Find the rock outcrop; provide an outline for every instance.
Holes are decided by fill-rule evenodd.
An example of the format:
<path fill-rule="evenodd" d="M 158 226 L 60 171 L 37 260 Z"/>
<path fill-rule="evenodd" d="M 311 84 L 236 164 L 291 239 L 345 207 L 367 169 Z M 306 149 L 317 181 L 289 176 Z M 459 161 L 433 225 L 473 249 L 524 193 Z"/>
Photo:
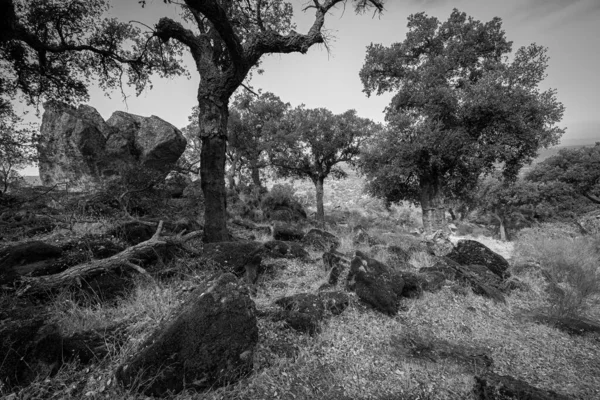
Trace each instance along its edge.
<path fill-rule="evenodd" d="M 144 117 L 117 111 L 106 122 L 95 108 L 83 104 L 77 108 L 58 102 L 52 101 L 44 104 L 45 111 L 42 119 L 40 143 L 38 148 L 40 177 L 44 185 L 52 185 L 68 181 L 69 189 L 78 189 L 97 185 L 100 180 L 109 176 L 118 175 L 127 165 L 148 167 L 166 174 L 171 170 L 185 149 L 186 140 L 177 128 L 156 116 Z"/>

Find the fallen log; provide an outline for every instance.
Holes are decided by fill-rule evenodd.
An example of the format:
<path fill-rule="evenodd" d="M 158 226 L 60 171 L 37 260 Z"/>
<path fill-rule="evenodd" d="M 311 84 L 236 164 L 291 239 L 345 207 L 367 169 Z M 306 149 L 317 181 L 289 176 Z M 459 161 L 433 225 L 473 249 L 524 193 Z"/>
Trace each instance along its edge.
<path fill-rule="evenodd" d="M 145 241 L 130 247 L 117 254 L 104 259 L 94 260 L 74 266 L 62 272 L 57 274 L 35 277 L 24 277 L 21 281 L 22 285 L 17 291 L 17 296 L 41 294 L 63 287 L 66 287 L 75 285 L 80 286 L 82 279 L 92 274 L 111 270 L 121 266 L 127 266 L 146 276 L 151 276 L 145 269 L 133 262 L 149 251 L 159 246 L 170 244 L 180 245 L 186 251 L 195 252 L 187 247 L 184 242 L 200 235 L 200 232 L 192 232 L 185 235 L 181 234 L 169 237 L 160 237 L 163 227 L 163 221 L 159 221 L 157 230 L 151 238 Z"/>

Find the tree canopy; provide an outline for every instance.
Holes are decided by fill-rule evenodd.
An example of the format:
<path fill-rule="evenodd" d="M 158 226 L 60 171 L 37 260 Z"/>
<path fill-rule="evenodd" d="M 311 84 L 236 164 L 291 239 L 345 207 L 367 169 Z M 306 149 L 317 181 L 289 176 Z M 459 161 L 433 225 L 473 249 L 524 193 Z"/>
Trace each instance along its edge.
<path fill-rule="evenodd" d="M 564 108 L 557 100 L 555 90 L 541 91 L 538 86 L 544 78 L 548 60 L 545 47 L 534 44 L 518 49 L 509 62 L 513 44 L 506 39 L 499 17 L 484 24 L 455 9 L 444 23 L 421 12 L 408 18 L 408 32 L 404 41 L 387 47 L 379 44 L 370 44 L 360 76 L 367 95 L 391 92 L 395 94 L 386 110 L 387 131 L 369 147 L 363 163 L 364 170 L 370 180 L 369 190 L 374 194 L 392 201 L 409 200 L 422 203 L 424 228 L 429 231 L 441 228 L 444 224 L 444 195 L 473 187 L 480 175 L 489 173 L 500 165 L 505 179 L 515 179 L 521 167 L 535 158 L 540 147 L 556 144 L 564 130 L 555 125 L 561 120 Z"/>
<path fill-rule="evenodd" d="M 557 155 L 550 157 L 538 164 L 526 175 L 525 179 L 532 182 L 559 182 L 565 184 L 574 192 L 596 204 L 600 204 L 600 141 L 595 146 L 570 149 L 561 149 Z"/>
<path fill-rule="evenodd" d="M 343 162 L 354 164 L 360 152 L 361 147 L 365 140 L 373 134 L 379 126 L 368 119 L 359 117 L 354 110 L 349 110 L 342 114 L 337 115 L 326 109 L 308 109 L 303 106 L 299 106 L 288 113 L 277 134 L 272 138 L 269 150 L 270 163 L 280 177 L 293 177 L 303 179 L 310 179 L 316 186 L 317 216 L 320 221 L 324 222 L 323 197 L 323 182 L 327 177 L 342 178 L 346 176 L 345 172 L 338 165 Z"/>
<path fill-rule="evenodd" d="M 238 155 L 241 169 L 246 171 L 251 178 L 254 186 L 260 189 L 262 186 L 260 174 L 260 170 L 265 168 L 268 164 L 266 153 L 269 143 L 276 134 L 289 107 L 289 103 L 284 103 L 280 98 L 271 92 L 259 92 L 257 96 L 248 91 L 244 91 L 235 97 L 230 108 L 230 116 L 228 129 L 229 139 L 229 148 Z"/>

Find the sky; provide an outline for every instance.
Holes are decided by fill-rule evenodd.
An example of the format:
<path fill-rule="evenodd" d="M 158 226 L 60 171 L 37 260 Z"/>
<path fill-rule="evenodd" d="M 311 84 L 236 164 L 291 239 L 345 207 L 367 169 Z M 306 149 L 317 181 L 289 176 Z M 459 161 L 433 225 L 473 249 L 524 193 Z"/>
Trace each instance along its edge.
<path fill-rule="evenodd" d="M 383 122 L 383 112 L 392 95 L 366 97 L 358 74 L 364 62 L 367 46 L 372 43 L 387 45 L 405 40 L 407 16 L 422 11 L 445 22 L 454 7 L 483 22 L 500 16 L 507 39 L 513 41 L 513 50 L 535 42 L 548 48 L 549 66 L 541 89 L 556 88 L 558 100 L 563 103 L 566 109 L 560 126 L 567 129 L 561 141 L 562 145 L 590 144 L 600 140 L 600 19 L 600 0 L 386 0 L 384 13 L 376 17 L 371 14 L 355 15 L 351 6 L 339 7 L 326 17 L 325 28 L 328 44 L 314 46 L 305 54 L 288 54 L 263 56 L 261 68 L 265 71 L 260 75 L 254 75 L 250 83 L 253 88 L 272 92 L 293 106 L 304 104 L 309 108 L 326 107 L 337 114 L 354 108 L 360 116 Z M 180 128 L 186 126 L 192 108 L 195 104 L 199 77 L 189 56 L 184 59 L 190 67 L 191 78 L 154 79 L 152 89 L 147 90 L 138 97 L 131 91 L 125 103 L 119 91 L 108 96 L 97 88 L 91 88 L 89 105 L 96 108 L 106 120 L 116 109 L 144 116 L 156 115 Z M 163 0 L 152 0 L 142 9 L 136 0 L 113 0 L 111 14 L 125 21 L 135 20 L 151 26 L 163 16 L 176 16 L 177 6 L 164 4 Z M 294 7 L 294 20 L 298 32 L 306 32 L 314 20 L 314 10 L 301 11 L 307 0 L 290 0 Z"/>

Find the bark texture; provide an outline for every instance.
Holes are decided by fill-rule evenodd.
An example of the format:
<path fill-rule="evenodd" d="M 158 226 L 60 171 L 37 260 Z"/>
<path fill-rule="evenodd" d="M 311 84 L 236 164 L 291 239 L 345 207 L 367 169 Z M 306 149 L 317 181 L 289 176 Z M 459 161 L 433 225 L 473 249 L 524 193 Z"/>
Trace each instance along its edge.
<path fill-rule="evenodd" d="M 444 198 L 441 185 L 438 177 L 429 177 L 421 179 L 420 187 L 421 191 L 421 198 L 422 216 L 424 231 L 428 234 L 430 234 L 446 227 Z"/>

